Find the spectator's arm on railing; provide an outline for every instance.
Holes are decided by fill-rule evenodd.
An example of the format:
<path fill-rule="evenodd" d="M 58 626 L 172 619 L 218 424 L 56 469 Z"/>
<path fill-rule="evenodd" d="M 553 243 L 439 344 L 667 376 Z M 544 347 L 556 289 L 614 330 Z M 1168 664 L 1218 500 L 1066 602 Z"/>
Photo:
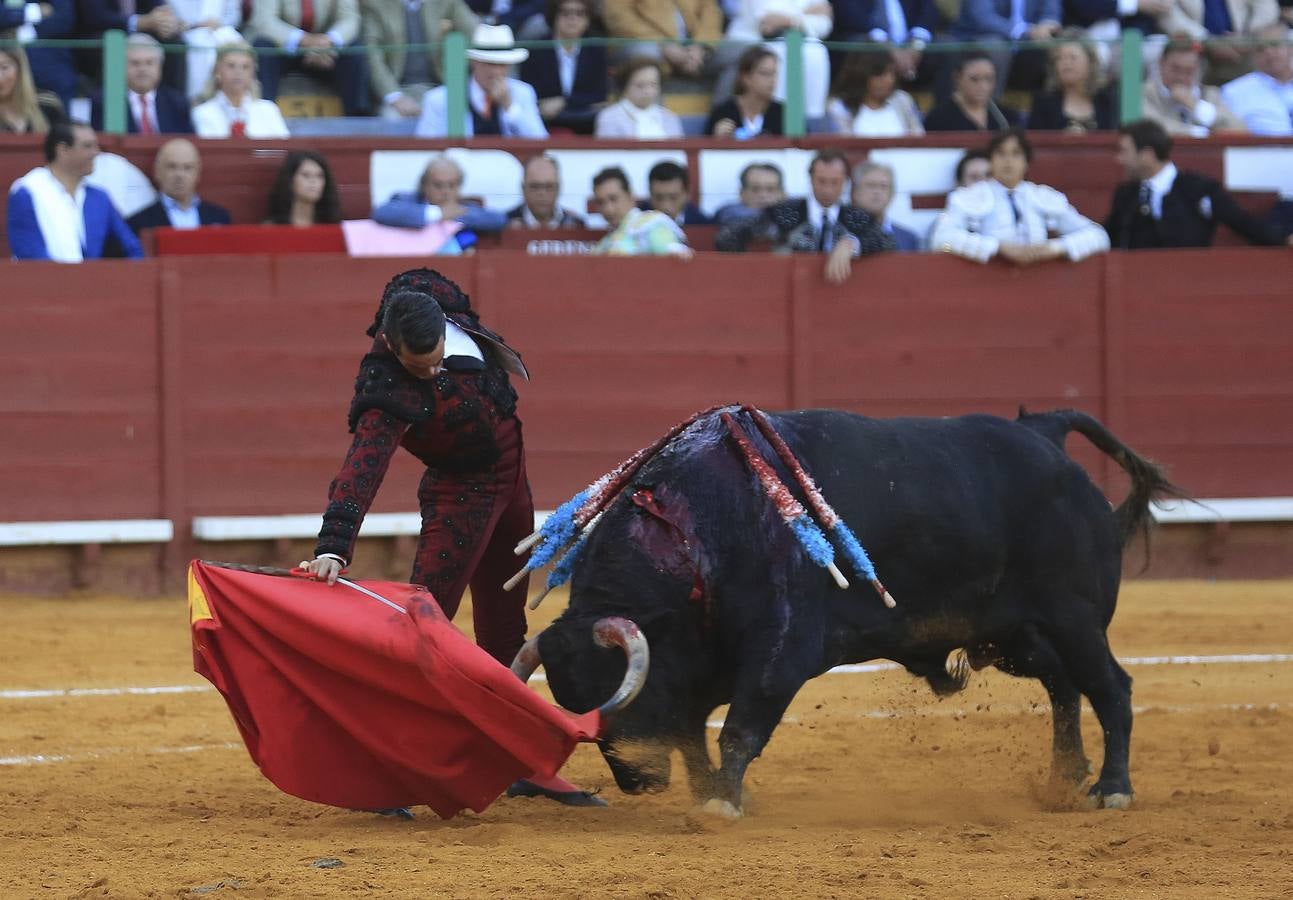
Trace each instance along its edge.
<path fill-rule="evenodd" d="M 931 235 L 931 249 L 938 252 L 945 252 L 983 263 L 995 256 L 1000 248 L 1001 243 L 997 238 L 971 231 L 969 226 L 971 219 L 982 219 L 992 211 L 991 191 L 984 185 L 975 185 L 970 188 L 957 189 L 950 195 L 944 212 L 939 216 Z"/>
<path fill-rule="evenodd" d="M 1038 205 L 1046 215 L 1058 236 L 1058 241 L 1068 259 L 1077 261 L 1098 253 L 1107 252 L 1110 248 L 1110 236 L 1101 226 L 1079 213 L 1061 192 L 1047 186 L 1039 185 L 1036 191 Z"/>
<path fill-rule="evenodd" d="M 438 206 L 434 208 L 436 212 L 433 218 L 428 215 L 430 205 L 420 200 L 413 193 L 398 193 L 372 211 L 372 219 L 380 224 L 393 227 L 412 228 L 418 229 L 429 223 L 440 219 Z"/>
<path fill-rule="evenodd" d="M 1212 215 L 1215 220 L 1224 224 L 1254 244 L 1266 246 L 1274 246 L 1286 244 L 1285 239 L 1270 223 L 1260 220 L 1243 209 L 1234 198 L 1232 194 L 1219 184 L 1213 183 L 1208 198 L 1212 207 Z"/>

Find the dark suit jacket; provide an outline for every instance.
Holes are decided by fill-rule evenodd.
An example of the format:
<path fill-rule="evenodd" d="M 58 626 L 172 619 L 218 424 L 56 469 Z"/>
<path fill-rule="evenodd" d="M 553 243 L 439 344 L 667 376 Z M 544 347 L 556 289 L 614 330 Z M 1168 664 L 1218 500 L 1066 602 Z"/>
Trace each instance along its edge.
<path fill-rule="evenodd" d="M 563 228 L 577 228 L 581 229 L 586 227 L 585 221 L 580 217 L 564 207 L 559 207 L 561 216 L 558 227 Z M 524 228 L 524 212 L 525 204 L 522 203 L 505 213 L 510 227 L 513 222 L 520 222 Z"/>
<path fill-rule="evenodd" d="M 817 252 L 816 223 L 808 223 L 808 204 L 806 198 L 796 198 L 783 201 L 765 209 L 755 218 L 738 220 L 719 228 L 714 245 L 721 252 L 744 252 L 752 240 L 763 238 L 770 240 L 778 247 L 796 252 Z M 861 254 L 896 250 L 896 244 L 893 237 L 882 231 L 872 216 L 857 207 L 841 205 L 836 224 L 836 235 L 842 237 L 845 231 L 859 240 Z"/>
<path fill-rule="evenodd" d="M 570 94 L 566 95 L 568 111 L 584 110 L 607 99 L 607 62 L 605 47 L 582 46 L 576 60 L 575 73 Z M 563 96 L 555 48 L 546 47 L 530 51 L 530 56 L 521 65 L 520 78 L 533 86 L 539 99 Z"/>
<path fill-rule="evenodd" d="M 713 220 L 701 211 L 697 206 L 690 202 L 687 202 L 684 208 L 682 225 L 708 225 L 713 224 Z M 641 210 L 649 210 L 653 209 L 649 201 L 644 200 L 637 203 L 637 208 Z"/>
<path fill-rule="evenodd" d="M 137 234 L 145 229 L 160 227 L 172 227 L 164 206 L 160 200 L 140 211 L 127 220 L 127 224 Z M 218 205 L 199 200 L 198 214 L 201 226 L 232 224 L 229 212 Z"/>
<path fill-rule="evenodd" d="M 116 0 L 76 0 L 76 9 L 77 35 L 87 37 L 98 37 L 108 30 L 116 29 L 128 32 L 128 17 L 122 14 Z M 136 0 L 136 14 L 146 14 L 164 3 L 164 0 Z"/>
<path fill-rule="evenodd" d="M 832 39 L 838 40 L 853 36 L 865 36 L 875 28 L 889 33 L 889 25 L 884 0 L 834 0 L 831 4 L 833 11 L 833 22 Z M 909 31 L 921 27 L 933 35 L 938 28 L 940 13 L 934 0 L 899 0 Z"/>
<path fill-rule="evenodd" d="M 155 97 L 155 113 L 161 133 L 174 134 L 194 134 L 194 129 L 191 116 L 192 108 L 182 91 L 159 84 Z M 92 98 L 91 123 L 96 130 L 101 130 L 103 121 L 102 96 L 100 92 Z M 132 105 L 127 101 L 127 128 L 129 133 L 138 133 L 139 129 Z"/>
<path fill-rule="evenodd" d="M 56 93 L 66 108 L 77 92 L 77 75 L 73 51 L 67 48 L 28 47 L 26 51 L 33 79 L 38 90 L 46 90 Z M 52 6 L 51 14 L 33 26 L 38 40 L 50 40 L 73 37 L 76 29 L 76 12 L 73 0 L 47 0 Z M 0 5 L 0 33 L 18 28 L 25 23 L 25 4 L 6 4 Z"/>
<path fill-rule="evenodd" d="M 1197 173 L 1180 171 L 1171 189 L 1163 198 L 1161 219 L 1154 220 L 1151 214 L 1141 209 L 1139 198 L 1140 181 L 1126 181 L 1116 189 L 1111 210 L 1104 224 L 1114 248 L 1131 249 L 1211 246 L 1218 221 L 1225 224 L 1256 245 L 1277 245 L 1284 242 L 1272 227 L 1244 211 L 1217 181 Z"/>
<path fill-rule="evenodd" d="M 1034 95 L 1033 103 L 1027 118 L 1027 128 L 1031 130 L 1067 130 L 1070 123 L 1063 110 L 1063 101 L 1062 92 L 1039 92 Z M 1096 130 L 1111 130 L 1118 128 L 1118 115 L 1116 95 L 1107 88 L 1097 92 L 1093 99 Z"/>
<path fill-rule="evenodd" d="M 1147 34 L 1159 33 L 1161 29 L 1156 18 L 1151 16 L 1137 13 L 1126 17 L 1119 17 L 1117 0 L 1064 0 L 1062 7 L 1064 25 L 1087 28 L 1099 21 L 1111 19 L 1121 19 L 1122 28 L 1136 28 Z"/>

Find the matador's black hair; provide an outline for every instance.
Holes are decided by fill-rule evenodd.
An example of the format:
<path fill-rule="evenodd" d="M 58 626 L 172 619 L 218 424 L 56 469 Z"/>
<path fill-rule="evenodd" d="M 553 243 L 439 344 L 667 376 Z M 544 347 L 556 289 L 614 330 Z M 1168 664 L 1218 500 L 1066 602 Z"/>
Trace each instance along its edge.
<path fill-rule="evenodd" d="M 407 291 L 427 295 L 436 301 L 445 313 L 465 313 L 475 317 L 470 305 L 470 299 L 455 282 L 432 269 L 418 268 L 403 272 L 391 279 L 383 290 L 382 298 L 373 323 L 367 331 L 368 336 L 374 337 L 382 330 L 387 301 L 397 293 Z"/>

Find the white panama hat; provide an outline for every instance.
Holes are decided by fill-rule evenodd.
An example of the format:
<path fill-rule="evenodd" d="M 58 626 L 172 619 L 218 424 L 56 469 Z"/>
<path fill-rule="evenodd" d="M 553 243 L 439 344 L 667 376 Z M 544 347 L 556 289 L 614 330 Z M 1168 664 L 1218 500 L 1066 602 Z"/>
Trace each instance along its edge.
<path fill-rule="evenodd" d="M 513 32 L 509 26 L 501 25 L 480 24 L 474 30 L 471 41 L 471 47 L 466 52 L 467 59 L 496 64 L 513 65 L 526 60 L 530 54 L 528 50 L 515 47 Z"/>

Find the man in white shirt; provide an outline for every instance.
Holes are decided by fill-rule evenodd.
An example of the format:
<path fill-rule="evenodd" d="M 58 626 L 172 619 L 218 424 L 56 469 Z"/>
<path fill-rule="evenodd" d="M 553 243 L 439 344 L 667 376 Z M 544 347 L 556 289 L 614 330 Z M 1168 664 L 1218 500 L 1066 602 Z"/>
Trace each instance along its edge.
<path fill-rule="evenodd" d="M 547 138 L 548 133 L 540 114 L 536 93 L 533 87 L 508 75 L 510 68 L 528 58 L 528 50 L 515 48 L 511 29 L 506 26 L 479 25 L 473 34 L 472 47 L 467 52 L 471 74 L 463 127 L 465 137 L 493 135 L 502 137 Z M 448 88 L 442 85 L 425 94 L 422 112 L 414 134 L 423 137 L 448 137 Z"/>
<path fill-rule="evenodd" d="M 1255 71 L 1231 81 L 1223 87 L 1222 94 L 1226 102 L 1244 122 L 1250 132 L 1260 135 L 1275 136 L 1293 136 L 1293 49 L 1288 26 L 1277 24 L 1259 30 L 1255 35 L 1261 42 L 1254 61 Z"/>

